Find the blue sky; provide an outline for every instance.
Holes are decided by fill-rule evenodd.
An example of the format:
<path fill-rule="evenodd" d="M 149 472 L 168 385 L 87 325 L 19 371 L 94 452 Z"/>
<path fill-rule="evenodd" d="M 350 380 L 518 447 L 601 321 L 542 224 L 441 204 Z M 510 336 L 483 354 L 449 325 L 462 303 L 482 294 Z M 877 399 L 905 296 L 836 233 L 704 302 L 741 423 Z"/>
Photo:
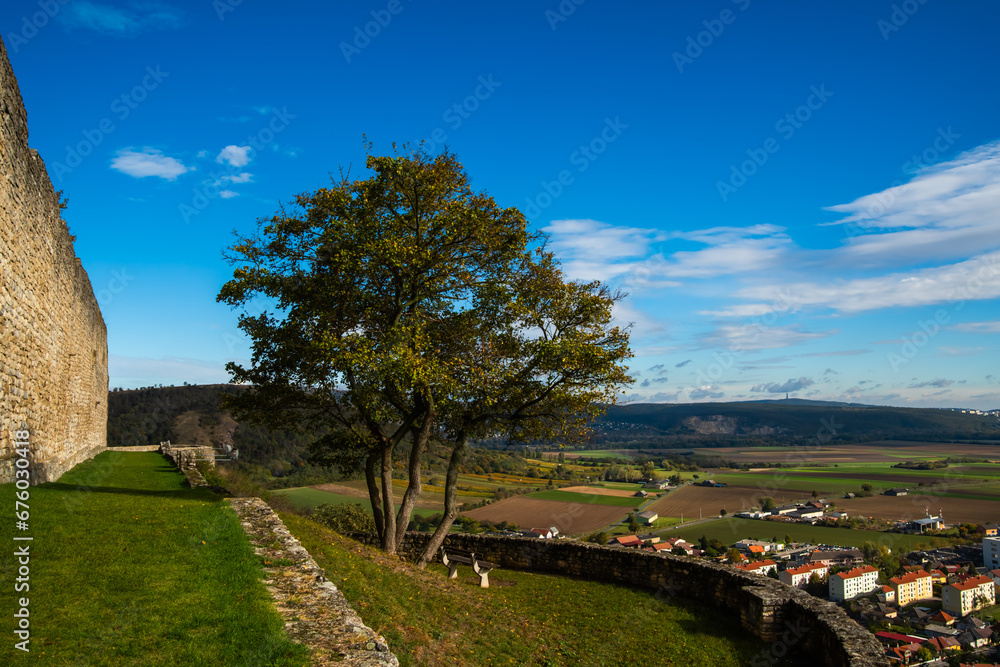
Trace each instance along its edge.
<path fill-rule="evenodd" d="M 108 324 L 111 386 L 224 382 L 226 360 L 249 358 L 249 344 L 236 327 L 237 314 L 214 300 L 232 270 L 221 257 L 235 230 L 246 232 L 296 194 L 325 186 L 341 166 L 364 172 L 363 133 L 385 154 L 394 142 L 427 140 L 432 151 L 445 143 L 459 155 L 475 183 L 504 206 L 520 206 L 536 229 L 546 230 L 570 277 L 605 280 L 629 293 L 617 314 L 632 326 L 634 385 L 624 400 L 678 402 L 796 397 L 908 406 L 1000 408 L 1000 233 L 999 4 L 987 2 L 766 2 L 748 0 L 689 3 L 502 2 L 341 2 L 9 0 L 0 9 L 2 34 L 27 106 L 31 145 L 44 157 L 53 183 L 70 198 L 66 216 Z"/>

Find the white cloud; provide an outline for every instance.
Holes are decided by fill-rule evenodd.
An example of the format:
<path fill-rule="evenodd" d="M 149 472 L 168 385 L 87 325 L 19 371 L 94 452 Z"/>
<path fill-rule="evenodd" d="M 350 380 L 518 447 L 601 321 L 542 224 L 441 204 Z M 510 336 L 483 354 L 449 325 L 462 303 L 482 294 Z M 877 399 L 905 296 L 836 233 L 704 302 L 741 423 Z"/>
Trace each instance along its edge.
<path fill-rule="evenodd" d="M 542 230 L 551 236 L 550 248 L 560 259 L 568 278 L 576 280 L 588 280 L 599 279 L 605 281 L 637 271 L 643 271 L 643 277 L 648 278 L 650 271 L 640 259 L 649 256 L 653 242 L 667 238 L 663 233 L 655 229 L 613 226 L 596 220 L 583 219 L 579 220 L 556 220 Z"/>
<path fill-rule="evenodd" d="M 216 158 L 216 162 L 221 163 L 226 163 L 233 167 L 242 167 L 248 164 L 252 158 L 250 154 L 253 149 L 251 146 L 243 146 L 229 145 L 222 149 Z"/>
<path fill-rule="evenodd" d="M 837 255 L 868 265 L 889 265 L 900 262 L 966 257 L 1000 247 L 1000 238 L 996 234 L 996 212 L 1000 207 L 1000 141 L 995 141 L 966 152 L 955 159 L 924 170 L 908 182 L 828 209 L 848 214 L 834 224 L 847 225 L 851 240 Z"/>
<path fill-rule="evenodd" d="M 176 29 L 183 25 L 184 12 L 179 8 L 157 2 L 131 2 L 130 8 L 118 7 L 82 0 L 73 0 L 57 14 L 57 20 L 70 29 L 92 30 L 104 34 L 112 35 L 133 36 L 147 31 Z"/>
<path fill-rule="evenodd" d="M 252 174 L 245 172 L 243 172 L 237 175 L 226 175 L 222 177 L 222 180 L 225 180 L 235 184 L 246 183 L 250 182 L 252 179 Z"/>
<path fill-rule="evenodd" d="M 119 150 L 111 163 L 112 168 L 131 176 L 138 178 L 153 176 L 172 181 L 182 174 L 195 169 L 187 167 L 177 159 L 163 155 L 161 151 L 147 147 L 140 151 L 125 149 Z"/>
<path fill-rule="evenodd" d="M 219 192 L 219 196 L 224 199 L 233 198 L 239 196 L 236 192 L 229 190 L 222 190 Z"/>
<path fill-rule="evenodd" d="M 721 388 L 711 385 L 707 385 L 692 389 L 689 394 L 689 398 L 692 400 L 699 400 L 709 398 L 721 398 L 725 396 L 724 392 Z"/>

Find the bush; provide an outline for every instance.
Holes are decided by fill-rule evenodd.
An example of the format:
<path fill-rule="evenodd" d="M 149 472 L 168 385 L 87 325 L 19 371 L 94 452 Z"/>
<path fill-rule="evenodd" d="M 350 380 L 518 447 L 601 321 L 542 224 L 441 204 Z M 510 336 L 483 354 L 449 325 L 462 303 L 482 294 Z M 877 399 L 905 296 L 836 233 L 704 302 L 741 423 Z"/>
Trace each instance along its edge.
<path fill-rule="evenodd" d="M 373 516 L 359 503 L 332 505 L 324 503 L 315 508 L 312 515 L 312 519 L 319 523 L 332 529 L 339 533 L 362 532 L 375 533 L 375 524 Z"/>
<path fill-rule="evenodd" d="M 607 533 L 603 531 L 599 531 L 601 532 L 596 532 L 589 535 L 585 538 L 585 541 L 602 545 L 606 545 L 609 541 L 609 537 Z"/>

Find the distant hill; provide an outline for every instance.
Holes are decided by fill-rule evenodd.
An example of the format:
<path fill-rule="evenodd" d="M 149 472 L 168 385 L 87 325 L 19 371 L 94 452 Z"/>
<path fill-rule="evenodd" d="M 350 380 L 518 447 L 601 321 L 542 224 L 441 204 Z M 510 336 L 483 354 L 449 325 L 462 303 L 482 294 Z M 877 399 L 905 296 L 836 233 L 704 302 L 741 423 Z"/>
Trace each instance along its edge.
<path fill-rule="evenodd" d="M 795 443 L 821 436 L 822 441 L 855 442 L 880 439 L 967 440 L 1000 438 L 1000 422 L 996 415 L 976 415 L 948 409 L 905 408 L 794 399 L 720 403 L 668 404 L 633 404 L 613 406 L 596 423 L 590 445 L 596 448 L 613 445 L 682 447 L 692 444 L 703 446 L 752 445 Z"/>

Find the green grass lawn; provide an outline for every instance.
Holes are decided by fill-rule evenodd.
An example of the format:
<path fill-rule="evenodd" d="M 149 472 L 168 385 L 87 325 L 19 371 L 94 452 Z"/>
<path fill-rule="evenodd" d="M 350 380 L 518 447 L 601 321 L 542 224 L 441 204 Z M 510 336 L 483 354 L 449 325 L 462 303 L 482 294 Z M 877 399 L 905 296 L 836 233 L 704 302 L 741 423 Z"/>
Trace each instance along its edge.
<path fill-rule="evenodd" d="M 866 542 L 883 544 L 894 550 L 900 549 L 906 551 L 915 549 L 917 544 L 930 545 L 949 544 L 948 539 L 917 535 L 910 535 L 818 526 L 803 524 L 789 524 L 760 520 L 736 518 L 731 517 L 697 524 L 689 527 L 671 528 L 661 534 L 668 536 L 679 537 L 694 543 L 702 534 L 711 539 L 716 539 L 728 545 L 745 538 L 768 540 L 776 536 L 782 542 L 787 534 L 796 542 L 806 542 L 854 547 L 859 547 Z"/>
<path fill-rule="evenodd" d="M 499 569 L 490 574 L 491 588 L 478 588 L 478 578 L 465 567 L 456 581 L 446 580 L 447 568 L 434 564 L 424 571 L 340 537 L 300 516 L 281 514 L 288 528 L 305 546 L 370 627 L 383 634 L 404 667 L 428 665 L 460 665 L 470 667 L 501 665 L 536 666 L 614 666 L 632 663 L 664 665 L 751 665 L 769 647 L 741 630 L 732 617 L 675 597 L 660 601 L 651 592 L 553 576 Z"/>
<path fill-rule="evenodd" d="M 0 588 L 0 608 L 5 618 L 5 639 L 0 648 L 0 664 L 103 665 L 145 667 L 183 665 L 307 665 L 307 649 L 286 639 L 282 622 L 261 582 L 262 570 L 234 513 L 212 491 L 188 489 L 182 476 L 161 454 L 105 452 L 65 473 L 59 481 L 30 488 L 30 531 L 16 533 L 33 537 L 32 542 L 14 542 L 13 517 L 0 523 L 0 539 L 6 544 L 30 544 L 30 591 L 15 594 L 13 584 Z M 14 648 L 13 617 L 16 597 L 29 597 L 31 640 L 27 654 Z M 11 583 L 19 566 L 8 546 L 0 557 L 0 579 Z M 0 485 L 0 493 L 13 513 L 16 490 L 13 484 Z"/>
<path fill-rule="evenodd" d="M 609 496 L 553 490 L 532 493 L 527 497 L 539 499 L 578 503 L 603 505 L 621 507 L 635 508 L 647 501 L 647 498 Z"/>

